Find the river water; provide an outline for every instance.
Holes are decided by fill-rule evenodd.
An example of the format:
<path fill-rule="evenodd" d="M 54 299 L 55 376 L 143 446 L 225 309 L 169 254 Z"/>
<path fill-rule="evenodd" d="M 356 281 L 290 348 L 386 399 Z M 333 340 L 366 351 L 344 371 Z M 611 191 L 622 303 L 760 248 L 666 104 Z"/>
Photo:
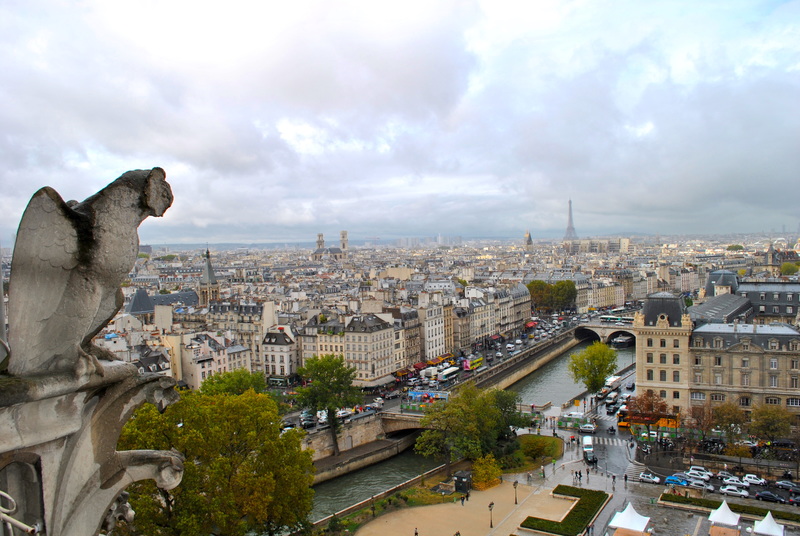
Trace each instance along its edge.
<path fill-rule="evenodd" d="M 425 458 L 414 453 L 412 448 L 390 459 L 315 486 L 314 506 L 310 517 L 312 521 L 316 521 L 417 476 L 437 465 L 436 460 Z M 519 393 L 523 404 L 528 405 L 533 404 L 542 405 L 549 401 L 555 406 L 559 406 L 586 389 L 582 384 L 576 384 L 570 376 L 567 367 L 569 355 L 582 351 L 590 343 L 580 343 L 508 388 Z M 635 357 L 635 349 L 631 347 L 618 350 L 617 363 L 619 370 L 631 364 Z"/>

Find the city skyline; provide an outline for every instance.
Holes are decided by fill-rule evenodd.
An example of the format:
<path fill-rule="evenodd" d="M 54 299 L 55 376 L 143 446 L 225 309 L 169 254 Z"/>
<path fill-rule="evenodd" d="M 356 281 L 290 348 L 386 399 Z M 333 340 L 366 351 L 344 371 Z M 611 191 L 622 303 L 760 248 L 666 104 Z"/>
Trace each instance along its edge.
<path fill-rule="evenodd" d="M 576 236 L 798 233 L 798 214 L 790 200 L 800 159 L 795 140 L 800 139 L 799 2 L 731 2 L 685 6 L 669 2 L 411 2 L 267 3 L 228 2 L 222 12 L 205 3 L 139 3 L 86 1 L 77 6 L 45 0 L 0 6 L 4 28 L 1 78 L 8 105 L 1 110 L 0 245 L 8 245 L 30 196 L 41 186 L 52 186 L 66 199 L 83 199 L 131 168 L 164 167 L 176 200 L 164 219 L 141 226 L 142 243 L 296 243 L 348 229 L 352 241 L 433 235 L 521 239 L 527 229 L 535 239 L 564 237 L 571 198 Z"/>

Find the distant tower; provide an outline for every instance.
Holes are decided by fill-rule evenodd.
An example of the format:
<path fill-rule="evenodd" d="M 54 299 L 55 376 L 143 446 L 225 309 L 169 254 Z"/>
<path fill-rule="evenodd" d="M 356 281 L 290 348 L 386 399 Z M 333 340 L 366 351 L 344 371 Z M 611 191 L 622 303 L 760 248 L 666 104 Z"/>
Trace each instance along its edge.
<path fill-rule="evenodd" d="M 210 259 L 210 252 L 207 248 L 205 255 L 205 264 L 199 282 L 199 304 L 202 306 L 208 306 L 211 302 L 220 300 L 220 286 L 215 276 L 213 268 Z"/>
<path fill-rule="evenodd" d="M 348 257 L 348 231 L 340 231 L 340 239 L 342 255 L 343 259 Z"/>
<path fill-rule="evenodd" d="M 324 240 L 323 233 L 319 233 L 317 239 L 317 249 L 323 249 L 324 247 Z"/>
<path fill-rule="evenodd" d="M 529 230 L 526 230 L 525 236 L 525 240 L 524 245 L 525 249 L 530 251 L 532 249 L 533 245 L 532 239 Z"/>
<path fill-rule="evenodd" d="M 568 223 L 565 235 L 563 240 L 574 240 L 578 239 L 573 223 L 572 202 L 570 198 L 569 203 Z"/>

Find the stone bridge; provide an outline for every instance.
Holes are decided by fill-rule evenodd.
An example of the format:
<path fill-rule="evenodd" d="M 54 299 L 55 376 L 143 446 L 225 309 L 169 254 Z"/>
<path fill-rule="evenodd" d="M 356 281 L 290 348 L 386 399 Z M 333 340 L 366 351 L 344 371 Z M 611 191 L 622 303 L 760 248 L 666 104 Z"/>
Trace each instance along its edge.
<path fill-rule="evenodd" d="M 635 338 L 636 334 L 631 325 L 619 326 L 612 323 L 606 323 L 595 322 L 591 323 L 581 324 L 575 328 L 575 336 L 580 339 L 594 339 L 599 340 L 604 343 L 609 344 L 612 339 L 619 335 L 629 335 Z"/>
<path fill-rule="evenodd" d="M 388 435 L 400 431 L 414 429 L 421 429 L 420 422 L 423 415 L 419 413 L 410 413 L 406 412 L 402 413 L 396 412 L 380 412 L 380 416 L 383 426 L 384 433 Z"/>

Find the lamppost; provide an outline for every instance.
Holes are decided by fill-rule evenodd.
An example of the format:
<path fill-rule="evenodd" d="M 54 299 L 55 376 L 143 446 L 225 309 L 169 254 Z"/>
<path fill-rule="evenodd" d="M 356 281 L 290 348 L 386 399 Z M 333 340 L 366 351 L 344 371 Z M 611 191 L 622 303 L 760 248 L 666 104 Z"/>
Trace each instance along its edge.
<path fill-rule="evenodd" d="M 515 505 L 519 504 L 518 503 L 517 498 L 517 492 L 518 482 L 516 479 L 513 483 L 515 498 Z"/>
<path fill-rule="evenodd" d="M 490 514 L 490 528 L 493 528 L 493 522 L 492 511 L 494 506 L 494 502 L 490 502 L 488 506 L 488 507 Z"/>

